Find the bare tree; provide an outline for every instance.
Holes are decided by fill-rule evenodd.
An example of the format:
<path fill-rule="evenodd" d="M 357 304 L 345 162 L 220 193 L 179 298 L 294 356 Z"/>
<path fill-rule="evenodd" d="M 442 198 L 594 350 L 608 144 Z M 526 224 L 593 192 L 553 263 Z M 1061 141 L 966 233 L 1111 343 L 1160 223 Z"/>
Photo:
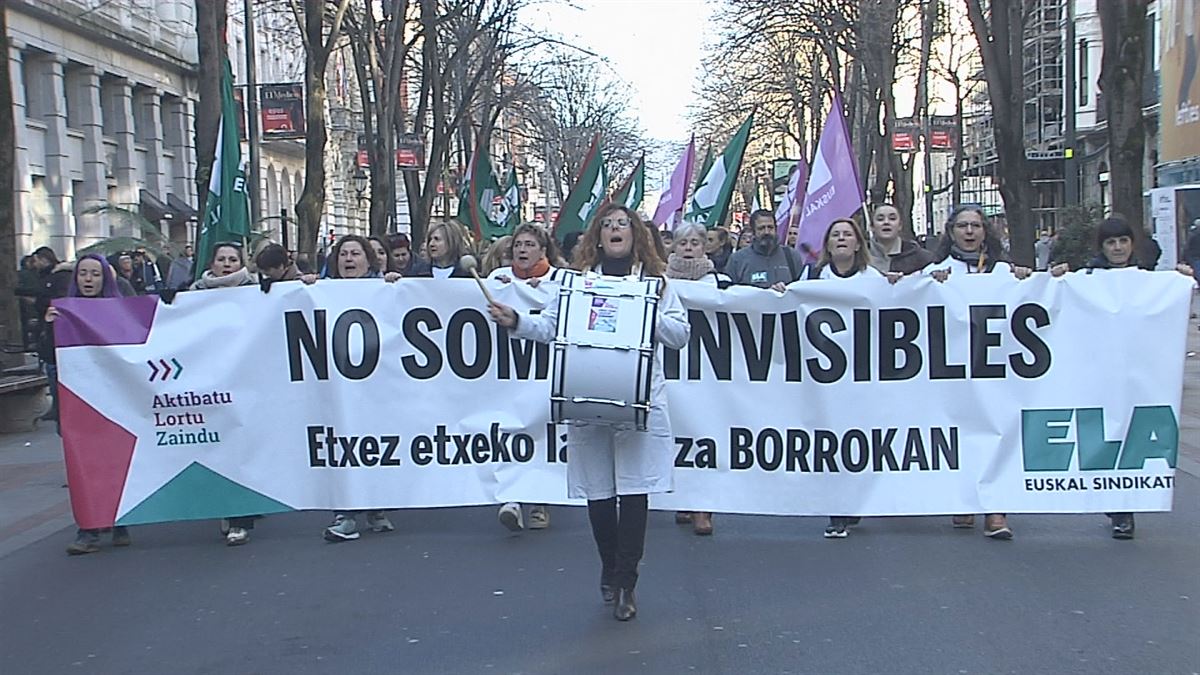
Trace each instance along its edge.
<path fill-rule="evenodd" d="M 1004 202 L 1010 237 L 1010 253 L 1016 263 L 1032 267 L 1034 260 L 1034 233 L 1032 172 L 1025 154 L 1024 131 L 1024 86 L 1023 53 L 1026 6 L 1031 0 L 987 0 L 987 11 L 983 5 L 984 0 L 965 0 L 969 19 L 978 42 L 992 110 L 993 130 L 996 145 L 998 189 Z"/>
<path fill-rule="evenodd" d="M 1099 81 L 1106 112 L 1113 211 L 1121 214 L 1140 232 L 1143 226 L 1142 196 L 1145 147 L 1145 127 L 1142 109 L 1143 82 L 1147 55 L 1145 40 L 1145 19 L 1150 0 L 1126 0 L 1122 2 L 1099 2 L 1096 7 L 1100 18 L 1103 48 Z"/>
<path fill-rule="evenodd" d="M 289 0 L 299 25 L 306 56 L 305 81 L 306 102 L 305 171 L 305 185 L 296 207 L 298 240 L 297 251 L 314 256 L 325 200 L 325 151 L 327 142 L 326 111 L 327 94 L 325 76 L 329 58 L 342 35 L 343 22 L 350 0 L 304 0 L 303 8 L 297 5 L 297 0 Z"/>
<path fill-rule="evenodd" d="M 0 191 L 0 289 L 6 289 L 0 293 L 0 344 L 7 345 L 22 344 L 21 328 L 18 300 L 11 290 L 17 287 L 15 212 L 14 176 L 15 154 L 15 136 L 12 84 L 9 69 L 0 74 L 0 184 L 8 188 Z M 0 53 L 9 54 L 9 43 L 6 12 L 0 6 Z"/>
<path fill-rule="evenodd" d="M 959 204 L 963 201 L 961 193 L 963 178 L 964 153 L 963 142 L 963 115 L 966 103 L 978 91 L 979 81 L 975 75 L 980 69 L 978 53 L 969 42 L 971 37 L 970 29 L 957 22 L 951 8 L 945 5 L 940 16 L 936 39 L 940 46 L 932 52 L 931 66 L 936 74 L 951 85 L 953 92 L 953 101 L 956 130 L 955 155 L 952 167 L 952 179 L 950 185 L 952 204 Z"/>
<path fill-rule="evenodd" d="M 195 113 L 195 145 L 197 157 L 196 182 L 199 210 L 203 211 L 208 190 L 221 116 L 221 80 L 227 53 L 226 33 L 227 7 L 225 1 L 211 0 L 195 0 L 198 59 L 198 88 L 199 98 Z"/>

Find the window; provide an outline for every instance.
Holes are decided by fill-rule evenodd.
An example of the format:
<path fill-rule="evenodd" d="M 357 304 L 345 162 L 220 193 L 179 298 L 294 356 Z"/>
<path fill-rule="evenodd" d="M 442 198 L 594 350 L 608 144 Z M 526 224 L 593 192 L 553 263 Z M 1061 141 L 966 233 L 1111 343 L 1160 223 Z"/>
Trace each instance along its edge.
<path fill-rule="evenodd" d="M 1090 89 L 1089 74 L 1088 43 L 1088 39 L 1079 39 L 1078 56 L 1078 79 L 1077 83 L 1079 94 L 1079 106 L 1087 106 L 1089 103 L 1089 93 Z"/>

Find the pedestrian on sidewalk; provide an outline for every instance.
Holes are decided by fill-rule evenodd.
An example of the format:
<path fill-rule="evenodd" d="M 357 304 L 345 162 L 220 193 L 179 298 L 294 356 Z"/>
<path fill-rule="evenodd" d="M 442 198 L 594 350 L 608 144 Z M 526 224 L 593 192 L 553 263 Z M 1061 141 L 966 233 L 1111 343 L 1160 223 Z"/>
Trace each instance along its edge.
<path fill-rule="evenodd" d="M 103 257 L 95 254 L 89 254 L 80 258 L 72 271 L 65 297 L 74 298 L 116 298 L 121 296 L 115 272 Z M 82 555 L 99 551 L 101 530 L 78 528 L 75 540 L 66 548 L 69 555 Z M 54 360 L 54 340 L 53 325 L 59 313 L 57 308 L 52 305 L 46 309 L 44 317 L 44 328 L 41 339 L 44 351 Z M 129 546 L 131 541 L 127 528 L 123 526 L 113 526 L 112 531 L 112 546 L 117 547 Z M 56 381 L 52 386 L 57 386 Z"/>
<path fill-rule="evenodd" d="M 656 350 L 652 365 L 651 406 L 647 431 L 616 430 L 598 425 L 571 425 L 568 430 L 568 497 L 587 499 L 589 519 L 601 562 L 600 590 L 604 603 L 614 602 L 613 616 L 620 621 L 630 620 L 638 613 L 634 591 L 638 578 L 638 567 L 644 551 L 649 494 L 667 492 L 673 488 L 674 439 L 670 423 L 660 351 Z M 686 313 L 672 286 L 661 279 L 666 265 L 656 251 L 650 230 L 636 212 L 620 205 L 610 203 L 600 208 L 580 240 L 575 266 L 580 272 L 636 279 L 659 278 L 660 297 L 654 333 L 655 341 L 673 350 L 685 347 L 691 333 Z M 538 314 L 518 312 L 508 306 L 495 302 L 488 307 L 492 319 L 518 337 L 547 343 L 554 339 L 559 311 L 558 298 L 551 298 Z"/>

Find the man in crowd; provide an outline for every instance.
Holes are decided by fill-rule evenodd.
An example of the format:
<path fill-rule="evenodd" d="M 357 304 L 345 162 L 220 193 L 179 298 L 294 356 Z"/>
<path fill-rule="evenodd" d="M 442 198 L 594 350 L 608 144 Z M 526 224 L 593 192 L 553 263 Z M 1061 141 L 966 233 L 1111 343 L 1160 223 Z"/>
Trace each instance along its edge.
<path fill-rule="evenodd" d="M 179 290 L 185 288 L 191 284 L 193 280 L 194 259 L 193 254 L 193 248 L 190 244 L 184 247 L 183 255 L 173 260 L 168 271 L 167 284 L 167 288 L 174 290 Z"/>
<path fill-rule="evenodd" d="M 135 286 L 141 294 L 157 293 L 160 289 L 159 284 L 159 275 L 155 263 L 149 259 L 145 249 L 139 248 L 134 252 L 133 257 Z"/>
<path fill-rule="evenodd" d="M 714 270 L 718 273 L 723 273 L 733 250 L 729 231 L 724 227 L 716 227 L 707 231 L 705 252 L 714 264 Z"/>
<path fill-rule="evenodd" d="M 1035 270 L 1040 271 L 1045 271 L 1048 269 L 1052 251 L 1052 243 L 1048 230 L 1043 230 L 1039 233 L 1039 237 L 1035 244 Z"/>
<path fill-rule="evenodd" d="M 771 288 L 783 293 L 787 284 L 798 280 L 805 264 L 794 249 L 780 245 L 774 215 L 770 210 L 761 209 L 751 214 L 750 223 L 754 236 L 751 245 L 735 252 L 729 258 L 725 272 L 734 284 L 755 286 L 761 288 Z"/>

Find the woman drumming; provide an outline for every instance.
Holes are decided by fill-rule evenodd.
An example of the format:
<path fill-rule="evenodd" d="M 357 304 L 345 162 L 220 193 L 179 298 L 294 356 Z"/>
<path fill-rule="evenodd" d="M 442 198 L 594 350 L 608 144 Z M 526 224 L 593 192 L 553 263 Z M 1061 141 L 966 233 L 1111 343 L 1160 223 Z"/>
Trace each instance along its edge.
<path fill-rule="evenodd" d="M 649 494 L 671 491 L 673 484 L 674 441 L 669 419 L 662 365 L 656 353 L 654 361 L 648 429 L 644 432 L 616 430 L 602 426 L 571 426 L 568 431 L 568 496 L 587 498 L 589 519 L 602 564 L 600 588 L 604 602 L 614 602 L 614 617 L 622 622 L 633 618 L 637 611 L 634 589 L 638 578 L 638 566 L 644 550 Z M 610 276 L 640 278 L 661 277 L 666 266 L 654 249 L 650 231 L 635 211 L 610 203 L 599 210 L 579 243 L 576 269 Z M 558 312 L 557 298 L 552 299 L 539 314 L 520 313 L 499 302 L 488 307 L 493 320 L 512 331 L 515 336 L 549 343 L 554 337 Z M 660 298 L 654 334 L 658 343 L 676 349 L 684 347 L 691 331 L 684 309 L 670 285 L 660 282 Z"/>

